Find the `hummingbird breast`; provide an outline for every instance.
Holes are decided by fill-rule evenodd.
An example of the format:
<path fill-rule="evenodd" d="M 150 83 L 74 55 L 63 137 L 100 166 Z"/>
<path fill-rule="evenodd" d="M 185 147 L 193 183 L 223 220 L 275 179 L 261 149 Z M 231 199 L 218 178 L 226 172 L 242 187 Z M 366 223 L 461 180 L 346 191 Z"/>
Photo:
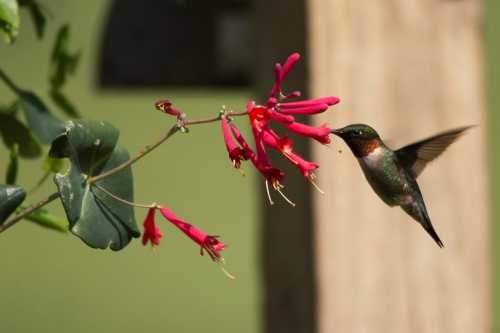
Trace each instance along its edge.
<path fill-rule="evenodd" d="M 368 182 L 376 193 L 384 202 L 390 206 L 395 206 L 407 201 L 412 197 L 409 191 L 409 184 L 405 170 L 398 164 L 397 159 L 393 151 L 385 147 L 380 146 L 367 155 L 357 159 Z"/>

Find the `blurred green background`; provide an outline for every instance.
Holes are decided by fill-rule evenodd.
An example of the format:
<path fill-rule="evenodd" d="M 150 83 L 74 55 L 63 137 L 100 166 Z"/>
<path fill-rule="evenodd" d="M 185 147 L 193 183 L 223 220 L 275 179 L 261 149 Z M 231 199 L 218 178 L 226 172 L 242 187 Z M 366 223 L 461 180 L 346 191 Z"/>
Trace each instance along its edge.
<path fill-rule="evenodd" d="M 500 2 L 496 0 L 486 0 L 485 19 L 485 39 L 486 53 L 485 74 L 487 89 L 487 98 L 489 115 L 490 123 L 489 121 L 490 144 L 489 150 L 491 154 L 490 159 L 490 167 L 491 183 L 490 183 L 492 215 L 492 249 L 493 295 L 493 332 L 500 332 L 500 267 L 497 254 L 500 253 L 500 227 L 497 222 L 500 217 L 500 190 L 500 176 L 497 171 L 500 170 L 500 153 L 498 149 L 500 142 L 500 51 Z"/>
<path fill-rule="evenodd" d="M 251 170 L 246 170 L 246 178 L 233 170 L 228 160 L 217 124 L 193 128 L 189 135 L 180 135 L 134 166 L 136 200 L 140 202 L 160 202 L 169 207 L 181 217 L 210 233 L 220 234 L 229 247 L 225 253 L 228 270 L 238 277 L 235 281 L 228 280 L 209 259 L 198 255 L 199 249 L 176 230 L 165 223 L 162 228 L 165 236 L 155 255 L 137 240 L 121 252 L 92 250 L 72 236 L 51 232 L 25 221 L 1 235 L 0 306 L 0 332 L 133 332 L 138 330 L 232 332 L 258 332 L 261 325 L 259 307 L 261 301 L 258 259 L 258 204 L 256 174 Z M 72 29 L 72 47 L 84 50 L 77 76 L 70 80 L 65 90 L 86 118 L 108 120 L 121 130 L 121 142 L 133 153 L 152 141 L 171 125 L 171 119 L 153 109 L 153 102 L 161 98 L 169 98 L 192 117 L 215 115 L 223 104 L 240 110 L 252 93 L 247 90 L 228 90 L 201 88 L 183 89 L 97 90 L 96 85 L 98 48 L 104 23 L 111 1 L 105 0 L 70 1 L 54 0 L 46 2 L 53 15 L 43 42 L 35 38 L 31 21 L 23 10 L 20 36 L 13 48 L 0 43 L 1 66 L 19 85 L 36 91 L 51 106 L 47 97 L 47 75 L 50 52 L 57 28 L 68 21 Z M 500 143 L 500 93 L 500 44 L 498 40 L 500 28 L 500 1 L 487 0 L 485 13 L 486 71 L 490 125 L 493 222 L 500 216 L 500 206 L 494 204 L 500 200 L 500 178 L 494 170 L 500 170 L 500 154 L 496 148 Z M 23 162 L 19 178 L 23 187 L 31 188 L 42 174 L 39 163 Z M 500 314 L 500 267 L 493 254 L 494 279 L 494 314 Z M 50 181 L 32 199 L 40 199 L 55 189 Z M 4 174 L 7 151 L 0 147 L 0 175 Z M 13 95 L 0 84 L 0 99 L 7 102 Z M 493 223 L 492 239 L 500 239 L 500 227 Z M 500 315 L 494 315 L 494 332 L 500 332 Z M 56 201 L 49 208 L 62 215 L 60 204 Z M 137 223 L 142 223 L 145 212 L 136 210 Z M 500 242 L 493 241 L 493 253 L 500 253 Z"/>
<path fill-rule="evenodd" d="M 256 255 L 257 213 L 255 173 L 248 169 L 244 178 L 230 166 L 218 124 L 191 128 L 190 135 L 178 135 L 142 161 L 134 165 L 135 197 L 138 202 L 158 202 L 171 208 L 176 214 L 211 234 L 218 234 L 229 246 L 224 254 L 228 270 L 238 278 L 230 281 L 209 258 L 199 256 L 199 248 L 170 225 L 163 224 L 164 239 L 155 254 L 137 240 L 121 252 L 92 250 L 75 237 L 45 230 L 29 222 L 22 222 L 1 236 L 0 303 L 0 332 L 135 332 L 139 331 L 194 332 L 257 332 L 259 324 L 257 307 L 259 303 L 258 269 Z M 97 55 L 105 18 L 111 2 L 102 0 L 80 1 L 43 1 L 52 13 L 44 41 L 36 40 L 30 17 L 23 11 L 20 35 L 14 46 L 10 47 L 0 43 L 1 66 L 19 85 L 36 91 L 59 117 L 65 118 L 50 102 L 47 93 L 48 67 L 50 52 L 58 26 L 69 21 L 72 31 L 71 48 L 83 50 L 82 61 L 75 77 L 70 80 L 65 90 L 86 118 L 111 121 L 121 132 L 120 142 L 133 154 L 158 137 L 172 125 L 172 119 L 154 109 L 154 101 L 167 97 L 192 117 L 216 115 L 222 104 L 238 109 L 244 107 L 250 91 L 241 90 L 183 89 L 98 90 L 95 85 Z M 23 162 L 19 177 L 21 187 L 31 188 L 42 174 L 39 163 Z M 49 181 L 32 199 L 36 200 L 54 191 L 54 185 Z M 0 176 L 5 173 L 6 150 L 3 146 L 0 151 Z M 1 100 L 7 102 L 14 96 L 0 84 Z M 146 211 L 137 209 L 136 218 L 141 227 Z M 59 201 L 48 206 L 63 215 Z"/>

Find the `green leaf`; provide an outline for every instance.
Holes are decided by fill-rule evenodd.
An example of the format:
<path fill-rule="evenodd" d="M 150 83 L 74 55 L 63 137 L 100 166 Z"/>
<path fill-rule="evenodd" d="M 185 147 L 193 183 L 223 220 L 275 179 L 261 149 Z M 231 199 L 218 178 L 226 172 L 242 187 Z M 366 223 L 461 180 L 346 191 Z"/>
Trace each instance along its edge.
<path fill-rule="evenodd" d="M 25 113 L 28 124 L 36 137 L 44 144 L 49 144 L 60 134 L 64 132 L 64 123 L 51 114 L 43 102 L 34 94 L 28 91 L 21 91 L 19 94 L 20 100 L 20 104 Z"/>
<path fill-rule="evenodd" d="M 80 115 L 76 109 L 76 108 L 62 92 L 58 90 L 50 90 L 50 95 L 54 103 L 63 111 L 69 116 L 75 118 L 80 118 Z"/>
<path fill-rule="evenodd" d="M 0 0 L 0 31 L 4 36 L 5 41 L 12 44 L 17 36 L 20 22 L 19 12 L 17 0 Z"/>
<path fill-rule="evenodd" d="M 24 200 L 26 196 L 26 192 L 23 188 L 14 186 L 6 185 L 0 185 L 0 225 L 2 225 L 5 221 L 16 209 Z"/>
<path fill-rule="evenodd" d="M 43 209 L 39 209 L 24 218 L 39 225 L 43 227 L 47 228 L 64 233 L 68 232 L 68 223 L 65 219 L 55 215 L 50 214 L 47 210 Z"/>
<path fill-rule="evenodd" d="M 32 135 L 29 129 L 15 117 L 14 113 L 6 113 L 0 112 L 0 135 L 4 143 L 8 148 L 12 149 L 13 145 L 18 144 L 19 146 L 19 155 L 24 158 L 36 158 L 40 156 L 42 152 L 40 144 Z"/>
<path fill-rule="evenodd" d="M 20 0 L 19 3 L 20 6 L 27 7 L 34 24 L 36 33 L 38 38 L 41 39 L 44 34 L 47 20 L 44 8 L 35 0 Z"/>
<path fill-rule="evenodd" d="M 10 160 L 7 168 L 6 177 L 6 184 L 9 185 L 13 185 L 16 183 L 18 172 L 18 153 L 19 147 L 17 143 L 13 145 L 12 146 L 10 152 Z"/>
<path fill-rule="evenodd" d="M 52 53 L 51 60 L 51 72 L 50 81 L 52 86 L 52 90 L 59 90 L 66 82 L 68 76 L 74 74 L 78 65 L 80 57 L 80 52 L 70 52 L 69 47 L 70 30 L 69 25 L 65 24 L 59 30 Z"/>
<path fill-rule="evenodd" d="M 140 233 L 135 222 L 133 208 L 115 200 L 95 186 L 91 185 L 87 182 L 88 177 L 96 176 L 113 168 L 123 163 L 129 159 L 128 151 L 116 145 L 119 134 L 117 129 L 105 122 L 77 120 L 66 122 L 66 131 L 53 142 L 49 156 L 59 158 L 66 157 L 70 159 L 71 163 L 69 170 L 64 174 L 59 173 L 54 177 L 70 226 L 70 231 L 91 247 L 104 249 L 109 246 L 112 250 L 119 250 L 125 247 L 130 241 L 132 237 L 139 237 Z M 133 201 L 133 184 L 131 168 L 127 168 L 121 172 L 101 180 L 97 184 L 117 196 L 129 201 Z"/>
<path fill-rule="evenodd" d="M 44 162 L 43 166 L 43 170 L 50 173 L 55 173 L 60 172 L 63 168 L 65 164 L 65 163 L 64 159 L 51 157 L 52 156 L 47 156 Z"/>

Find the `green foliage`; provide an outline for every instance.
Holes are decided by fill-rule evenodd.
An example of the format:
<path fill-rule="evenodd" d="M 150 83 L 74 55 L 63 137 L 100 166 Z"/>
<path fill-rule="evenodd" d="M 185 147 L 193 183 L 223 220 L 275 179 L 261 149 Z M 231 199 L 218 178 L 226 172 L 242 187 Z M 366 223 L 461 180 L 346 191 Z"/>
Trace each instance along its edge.
<path fill-rule="evenodd" d="M 6 185 L 0 185 L 0 225 L 2 225 L 5 221 L 16 209 L 24 200 L 26 196 L 26 192 L 23 188 L 14 186 Z"/>
<path fill-rule="evenodd" d="M 88 177 L 97 175 L 122 163 L 128 159 L 128 151 L 117 146 L 119 132 L 108 123 L 81 121 L 64 123 L 52 114 L 42 100 L 33 92 L 20 88 L 0 68 L 0 78 L 17 96 L 17 100 L 8 108 L 0 108 L 0 135 L 4 144 L 10 151 L 5 179 L 8 185 L 16 184 L 20 157 L 32 159 L 42 157 L 42 144 L 52 144 L 50 155 L 43 162 L 44 175 L 32 190 L 36 190 L 51 174 L 60 172 L 65 166 L 65 158 L 69 158 L 71 164 L 67 173 L 56 175 L 55 179 L 68 219 L 71 231 L 92 247 L 119 250 L 126 246 L 132 238 L 140 235 L 136 225 L 132 208 L 123 205 L 94 186 L 87 184 Z M 71 52 L 69 48 L 70 40 L 70 25 L 64 25 L 59 29 L 51 55 L 49 81 L 50 85 L 49 94 L 54 103 L 70 117 L 79 117 L 76 107 L 62 91 L 69 77 L 75 73 L 80 57 L 80 52 Z M 20 21 L 19 14 L 19 6 L 28 10 L 33 21 L 37 37 L 41 39 L 44 35 L 47 21 L 44 9 L 37 0 L 0 0 L 0 35 L 4 36 L 7 43 L 13 43 L 18 33 Z M 19 206 L 27 196 L 23 188 L 0 184 L 0 225 L 15 211 L 27 208 Z M 119 174 L 101 181 L 99 185 L 128 200 L 133 200 L 132 174 L 129 167 Z M 61 232 L 68 232 L 68 222 L 42 209 L 37 210 L 24 218 L 41 226 Z M 19 108 L 24 112 L 25 123 L 17 117 Z"/>
<path fill-rule="evenodd" d="M 64 123 L 51 114 L 46 106 L 39 97 L 37 97 L 34 93 L 27 91 L 21 91 L 19 94 L 21 107 L 24 111 L 28 124 L 34 135 L 44 144 L 49 144 L 60 134 L 64 132 Z"/>
<path fill-rule="evenodd" d="M 15 145 L 18 145 L 20 157 L 27 158 L 37 158 L 41 156 L 42 150 L 40 144 L 33 136 L 28 128 L 21 122 L 17 119 L 14 108 L 18 108 L 16 103 L 13 108 L 12 106 L 8 112 L 2 112 L 0 107 L 0 135 L 6 147 L 10 149 Z"/>
<path fill-rule="evenodd" d="M 47 19 L 46 18 L 45 11 L 42 7 L 37 1 L 33 0 L 19 0 L 19 5 L 23 7 L 27 7 L 34 24 L 36 33 L 38 38 L 41 39 L 44 35 L 46 24 Z"/>
<path fill-rule="evenodd" d="M 73 103 L 69 100 L 63 92 L 59 90 L 51 90 L 50 92 L 50 96 L 53 102 L 62 110 L 69 116 L 73 118 L 78 118 L 81 116 L 80 115 L 77 110 Z"/>
<path fill-rule="evenodd" d="M 13 145 L 12 146 L 10 152 L 10 160 L 7 168 L 6 177 L 6 184 L 9 185 L 13 185 L 15 184 L 17 180 L 18 170 L 18 157 L 19 147 L 17 143 Z"/>
<path fill-rule="evenodd" d="M 44 170 L 49 173 L 56 173 L 61 171 L 65 164 L 64 159 L 56 158 L 49 156 L 47 156 L 44 162 L 43 167 Z"/>
<path fill-rule="evenodd" d="M 105 122 L 79 120 L 66 122 L 66 131 L 53 142 L 50 152 L 51 157 L 59 158 L 68 157 L 71 163 L 69 170 L 64 174 L 57 174 L 54 180 L 58 188 L 69 223 L 71 232 L 80 238 L 91 247 L 104 249 L 109 246 L 112 250 L 119 250 L 125 247 L 130 241 L 132 237 L 138 237 L 140 233 L 135 222 L 133 208 L 117 201 L 97 187 L 88 182 L 89 177 L 94 177 L 116 167 L 129 159 L 129 155 L 127 151 L 117 145 L 119 133 L 117 129 Z M 133 201 L 133 188 L 132 173 L 130 167 L 121 172 L 99 181 L 98 185 L 117 196 L 129 201 Z"/>
<path fill-rule="evenodd" d="M 36 224 L 49 229 L 64 233 L 67 233 L 68 229 L 68 222 L 63 218 L 50 214 L 47 210 L 43 209 L 39 209 L 28 215 L 25 219 L 30 221 Z"/>
<path fill-rule="evenodd" d="M 13 43 L 17 36 L 20 22 L 19 11 L 17 0 L 0 0 L 0 35 L 3 35 L 5 42 L 9 43 Z"/>
<path fill-rule="evenodd" d="M 75 107 L 61 91 L 69 76 L 74 74 L 78 65 L 80 57 L 80 52 L 71 53 L 69 50 L 69 44 L 70 32 L 69 25 L 63 25 L 59 30 L 52 53 L 51 60 L 51 73 L 50 78 L 51 88 L 50 95 L 55 104 L 63 110 L 67 114 L 72 117 L 80 117 Z"/>

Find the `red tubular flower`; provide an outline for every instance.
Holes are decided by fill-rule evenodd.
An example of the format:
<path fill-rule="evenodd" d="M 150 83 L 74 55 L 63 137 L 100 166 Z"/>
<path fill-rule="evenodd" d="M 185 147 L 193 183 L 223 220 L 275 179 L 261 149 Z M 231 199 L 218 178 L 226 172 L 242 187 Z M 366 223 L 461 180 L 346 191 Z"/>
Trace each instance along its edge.
<path fill-rule="evenodd" d="M 294 53 L 288 57 L 283 66 L 282 66 L 278 62 L 275 66 L 275 83 L 271 91 L 270 96 L 274 97 L 278 93 L 280 93 L 280 97 L 285 98 L 294 98 L 300 96 L 300 92 L 294 92 L 287 96 L 283 95 L 281 89 L 281 85 L 283 81 L 284 81 L 288 74 L 299 60 L 301 56 L 297 53 Z"/>
<path fill-rule="evenodd" d="M 299 91 L 294 91 L 288 95 L 281 96 L 285 99 L 288 99 L 297 98 L 301 96 L 301 92 Z"/>
<path fill-rule="evenodd" d="M 288 74 L 293 68 L 300 58 L 300 54 L 298 53 L 294 53 L 290 55 L 285 62 L 285 63 L 281 72 L 280 80 L 281 82 L 279 83 L 282 83 Z"/>
<path fill-rule="evenodd" d="M 268 124 L 270 117 L 269 113 L 266 107 L 258 105 L 257 106 L 252 102 L 247 104 L 247 108 L 250 122 L 252 129 L 258 131 L 256 132 L 261 132 Z"/>
<path fill-rule="evenodd" d="M 283 187 L 281 184 L 285 178 L 285 173 L 281 170 L 277 168 L 273 168 L 270 161 L 261 161 L 250 147 L 243 136 L 233 124 L 230 124 L 233 134 L 236 140 L 244 150 L 245 154 L 255 167 L 262 175 L 266 181 L 266 184 L 269 183 L 273 186 L 274 189 L 280 192 Z M 273 204 L 272 200 L 268 200 Z M 269 192 L 268 194 L 269 198 L 270 198 Z"/>
<path fill-rule="evenodd" d="M 275 63 L 275 83 L 271 91 L 270 96 L 275 96 L 281 89 L 281 78 L 282 68 L 281 64 L 277 63 L 276 65 Z"/>
<path fill-rule="evenodd" d="M 335 105 L 339 103 L 340 99 L 339 98 L 334 96 L 329 96 L 331 97 L 327 97 L 302 101 L 292 102 L 279 103 L 277 104 L 278 108 L 297 108 L 306 107 L 319 104 L 326 104 L 329 106 Z"/>
<path fill-rule="evenodd" d="M 257 159 L 255 153 L 250 147 L 235 125 L 230 123 L 230 127 L 233 134 L 235 138 L 243 149 L 244 155 L 245 155 L 245 159 L 250 159 L 255 164 Z"/>
<path fill-rule="evenodd" d="M 155 223 L 155 214 L 156 208 L 149 208 L 148 212 L 143 225 L 144 227 L 144 231 L 142 239 L 142 244 L 145 245 L 150 241 L 152 246 L 160 245 L 160 241 L 163 235 L 159 227 Z"/>
<path fill-rule="evenodd" d="M 244 150 L 238 146 L 234 141 L 229 127 L 229 123 L 226 117 L 224 115 L 221 120 L 221 124 L 225 143 L 228 153 L 234 167 L 238 169 L 241 165 L 241 161 L 249 158 L 245 154 Z"/>
<path fill-rule="evenodd" d="M 282 153 L 284 155 L 293 163 L 297 166 L 304 176 L 306 178 L 312 181 L 314 179 L 314 175 L 311 172 L 319 167 L 316 163 L 310 162 L 304 159 L 293 150 L 293 142 L 286 135 L 278 141 L 278 148 Z"/>
<path fill-rule="evenodd" d="M 316 163 L 310 162 L 304 159 L 293 150 L 293 141 L 286 136 L 280 138 L 274 131 L 270 130 L 264 132 L 263 138 L 265 143 L 272 148 L 280 152 L 287 158 L 295 165 L 296 165 L 305 177 L 310 180 L 315 179 L 311 172 L 319 167 Z"/>
<path fill-rule="evenodd" d="M 223 259 L 220 253 L 226 246 L 226 245 L 218 240 L 218 236 L 213 236 L 205 234 L 204 232 L 198 229 L 175 216 L 170 210 L 164 207 L 160 207 L 160 211 L 163 216 L 185 234 L 192 240 L 197 243 L 200 247 L 200 255 L 203 255 L 205 250 L 207 252 L 212 260 L 218 262 L 222 262 Z"/>
<path fill-rule="evenodd" d="M 309 137 L 316 140 L 321 143 L 325 144 L 329 144 L 330 140 L 329 136 L 331 129 L 324 124 L 318 127 L 310 126 L 299 122 L 295 122 L 291 124 L 282 124 L 293 132 L 299 135 Z"/>
<path fill-rule="evenodd" d="M 254 131 L 254 134 L 256 150 L 257 154 L 256 153 L 258 168 L 259 166 L 263 168 L 272 166 L 270 159 L 265 148 L 265 146 L 263 140 L 263 132 L 258 132 Z"/>
<path fill-rule="evenodd" d="M 278 111 L 286 115 L 292 115 L 299 114 L 310 115 L 314 114 L 321 113 L 327 110 L 329 106 L 326 104 L 313 104 L 315 105 L 306 106 L 298 108 L 279 108 Z"/>
<path fill-rule="evenodd" d="M 307 125 L 295 121 L 294 115 L 312 115 L 326 111 L 330 106 L 338 104 L 340 99 L 333 96 L 301 101 L 288 101 L 292 98 L 300 97 L 300 91 L 294 91 L 289 94 L 284 94 L 282 90 L 282 84 L 301 57 L 298 53 L 292 53 L 283 64 L 277 63 L 274 68 L 275 82 L 265 105 L 257 105 L 252 101 L 247 103 L 246 108 L 255 142 L 255 151 L 251 149 L 245 140 L 233 125 L 228 125 L 240 147 L 235 144 L 231 144 L 227 121 L 223 120 L 223 130 L 229 154 L 236 167 L 243 158 L 250 159 L 256 168 L 264 177 L 266 181 L 266 187 L 271 204 L 273 203 L 269 193 L 269 184 L 285 198 L 289 203 L 294 204 L 280 191 L 283 187 L 282 183 L 285 173 L 281 170 L 273 167 L 270 159 L 266 151 L 266 145 L 280 152 L 288 159 L 299 168 L 303 175 L 317 187 L 313 180 L 315 175 L 311 172 L 318 168 L 317 164 L 304 159 L 293 150 L 293 142 L 286 136 L 280 138 L 270 127 L 271 120 L 278 123 L 296 134 L 314 139 L 321 143 L 326 144 L 330 143 L 329 137 L 331 130 L 325 125 L 317 127 Z"/>
<path fill-rule="evenodd" d="M 181 115 L 181 111 L 172 107 L 172 103 L 168 100 L 160 100 L 155 103 L 155 105 L 156 109 L 164 113 L 169 114 L 175 116 L 179 116 Z"/>
<path fill-rule="evenodd" d="M 290 115 L 286 115 L 279 112 L 275 111 L 272 109 L 268 109 L 267 111 L 270 119 L 271 119 L 279 123 L 285 124 L 290 124 L 294 122 L 295 120 L 295 118 L 294 117 Z"/>

